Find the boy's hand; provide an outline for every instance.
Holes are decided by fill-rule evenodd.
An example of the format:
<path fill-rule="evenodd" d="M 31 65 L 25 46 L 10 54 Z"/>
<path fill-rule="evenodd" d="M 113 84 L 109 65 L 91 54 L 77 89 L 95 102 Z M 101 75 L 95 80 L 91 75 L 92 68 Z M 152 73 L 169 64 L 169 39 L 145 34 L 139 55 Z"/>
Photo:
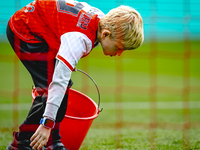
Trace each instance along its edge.
<path fill-rule="evenodd" d="M 39 149 L 37 150 L 41 149 L 45 144 L 46 146 L 46 144 L 48 140 L 50 135 L 51 129 L 44 127 L 41 123 L 40 125 L 37 129 L 35 133 L 33 135 L 30 140 L 32 141 L 30 145 L 31 146 L 33 146 L 32 149 Z"/>

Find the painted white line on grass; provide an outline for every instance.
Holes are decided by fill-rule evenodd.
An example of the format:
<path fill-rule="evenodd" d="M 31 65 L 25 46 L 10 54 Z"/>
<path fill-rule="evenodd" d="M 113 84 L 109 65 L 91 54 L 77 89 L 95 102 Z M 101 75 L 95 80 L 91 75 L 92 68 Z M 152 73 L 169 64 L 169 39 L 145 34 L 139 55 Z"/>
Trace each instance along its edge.
<path fill-rule="evenodd" d="M 151 102 L 101 102 L 100 105 L 100 107 L 104 107 L 103 108 L 108 110 L 121 109 L 151 109 L 150 106 L 153 106 L 149 103 Z M 177 101 L 173 102 L 158 102 L 152 105 L 155 106 L 155 109 L 183 109 L 183 106 L 186 106 L 187 106 L 187 103 L 183 104 L 183 102 Z M 31 103 L 27 103 L 11 104 L 7 104 L 3 103 L 5 104 L 0 104 L 0 111 L 5 110 L 13 110 L 13 108 L 16 108 L 20 110 L 29 110 L 31 106 Z M 189 108 L 192 109 L 199 109 L 200 107 L 200 101 L 190 101 L 189 104 Z"/>
<path fill-rule="evenodd" d="M 149 103 L 151 102 L 122 102 L 124 103 L 120 102 L 103 102 L 102 104 L 101 102 L 101 107 L 103 107 L 105 109 L 151 109 L 151 106 L 153 106 Z M 196 109 L 200 108 L 200 101 L 190 101 L 189 104 L 185 102 L 180 102 L 177 101 L 173 102 L 157 102 L 153 104 L 154 108 L 157 109 L 183 109 L 183 106 L 187 106 L 187 104 L 190 109 Z"/>
<path fill-rule="evenodd" d="M 5 104 L 0 104 L 0 110 L 13 110 L 14 108 L 20 110 L 29 110 L 31 106 L 31 103 L 23 103 L 13 104 L 9 104 L 3 103 Z"/>

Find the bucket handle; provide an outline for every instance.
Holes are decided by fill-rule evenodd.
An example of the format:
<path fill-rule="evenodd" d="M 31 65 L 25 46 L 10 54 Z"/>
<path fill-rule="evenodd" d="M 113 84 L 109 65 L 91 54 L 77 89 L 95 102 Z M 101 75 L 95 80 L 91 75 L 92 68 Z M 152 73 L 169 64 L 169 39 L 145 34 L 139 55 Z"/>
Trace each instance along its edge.
<path fill-rule="evenodd" d="M 98 100 L 99 98 L 98 103 L 98 109 L 100 113 L 103 109 L 102 107 L 100 110 L 100 92 L 98 87 L 96 83 L 92 77 L 85 72 L 79 69 L 76 69 L 76 71 L 78 71 L 84 74 L 90 78 L 92 80 L 96 87 L 98 94 Z"/>

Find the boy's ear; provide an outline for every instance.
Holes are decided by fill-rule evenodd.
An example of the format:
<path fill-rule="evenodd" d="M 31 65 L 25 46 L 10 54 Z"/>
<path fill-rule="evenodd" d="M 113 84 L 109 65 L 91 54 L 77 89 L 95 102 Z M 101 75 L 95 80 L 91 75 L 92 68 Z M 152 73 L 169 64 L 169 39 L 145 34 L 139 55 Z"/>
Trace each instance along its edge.
<path fill-rule="evenodd" d="M 104 37 L 110 36 L 111 32 L 107 29 L 103 29 L 101 36 L 103 36 L 100 38 L 106 38 Z"/>

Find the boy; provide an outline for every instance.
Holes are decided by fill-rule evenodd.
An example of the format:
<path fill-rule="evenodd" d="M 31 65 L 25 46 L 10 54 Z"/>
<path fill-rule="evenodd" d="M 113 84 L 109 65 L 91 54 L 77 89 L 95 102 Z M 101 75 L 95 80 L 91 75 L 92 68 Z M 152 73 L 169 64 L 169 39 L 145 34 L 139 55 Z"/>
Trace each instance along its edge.
<path fill-rule="evenodd" d="M 81 58 L 89 54 L 94 47 L 101 43 L 104 54 L 112 56 L 120 55 L 125 50 L 137 49 L 142 43 L 144 38 L 143 31 L 143 22 L 139 13 L 135 10 L 127 6 L 121 6 L 112 10 L 105 16 L 99 9 L 92 7 L 86 3 L 69 0 L 36 0 L 18 11 L 10 18 L 7 29 L 7 37 L 12 47 L 19 58 L 31 75 L 38 94 L 38 95 L 34 100 L 28 115 L 25 120 L 19 128 L 19 132 L 13 132 L 14 137 L 12 142 L 8 145 L 7 150 L 29 150 L 31 149 L 62 150 L 66 149 L 60 140 L 59 129 L 59 125 L 65 114 L 67 106 L 68 89 L 72 86 L 72 81 L 70 80 L 72 71 L 74 70 L 80 58 Z"/>

